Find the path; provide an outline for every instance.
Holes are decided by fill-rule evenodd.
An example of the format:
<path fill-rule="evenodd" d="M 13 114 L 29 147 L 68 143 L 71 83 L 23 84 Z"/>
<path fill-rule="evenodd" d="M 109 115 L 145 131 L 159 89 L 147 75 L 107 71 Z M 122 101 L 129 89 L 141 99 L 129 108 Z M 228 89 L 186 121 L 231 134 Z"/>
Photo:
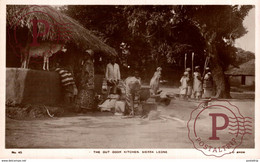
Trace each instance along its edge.
<path fill-rule="evenodd" d="M 186 135 L 188 134 L 186 125 L 191 111 L 195 108 L 198 103 L 177 100 L 173 100 L 169 106 L 165 107 L 160 106 L 161 115 L 164 115 L 174 117 L 173 119 L 163 120 L 152 120 L 136 118 L 128 119 L 123 119 L 119 116 L 114 116 L 110 113 L 92 113 L 85 115 L 70 116 L 51 119 L 25 121 L 19 120 L 14 120 L 7 118 L 6 123 L 6 147 L 9 148 L 194 148 Z M 232 100 L 232 103 L 240 107 L 242 115 L 254 117 L 254 104 L 253 100 Z M 254 147 L 254 136 L 250 135 L 246 135 L 241 146 L 242 148 Z M 208 134 L 209 130 L 205 130 L 201 133 Z M 175 118 L 179 120 L 174 120 Z"/>

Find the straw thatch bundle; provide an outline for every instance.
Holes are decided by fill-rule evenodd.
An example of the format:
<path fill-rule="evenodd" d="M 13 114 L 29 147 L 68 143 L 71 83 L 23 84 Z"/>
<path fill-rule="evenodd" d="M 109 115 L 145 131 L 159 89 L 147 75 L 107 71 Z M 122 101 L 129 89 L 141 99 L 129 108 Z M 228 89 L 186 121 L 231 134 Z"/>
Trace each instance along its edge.
<path fill-rule="evenodd" d="M 239 64 L 239 68 L 237 68 L 235 67 L 230 69 L 225 72 L 225 74 L 229 75 L 233 75 L 233 76 L 237 75 L 254 76 L 255 74 L 255 59 L 252 59 L 247 62 L 240 65 Z"/>
<path fill-rule="evenodd" d="M 28 28 L 31 33 L 33 33 L 33 25 L 32 20 L 36 19 L 38 20 L 42 20 L 46 21 L 50 25 L 49 32 L 41 37 L 41 41 L 56 41 L 64 43 L 74 43 L 78 48 L 83 50 L 90 49 L 94 50 L 96 52 L 101 52 L 105 53 L 109 55 L 117 55 L 116 51 L 112 48 L 93 35 L 90 31 L 86 29 L 75 20 L 61 13 L 53 7 L 49 6 L 39 6 L 35 5 L 27 6 L 15 5 L 17 6 L 11 5 L 13 6 L 7 6 L 7 27 L 13 31 L 17 30 L 19 28 L 24 28 L 24 27 Z M 44 23 L 37 23 L 38 29 L 38 33 L 44 33 L 46 29 Z"/>

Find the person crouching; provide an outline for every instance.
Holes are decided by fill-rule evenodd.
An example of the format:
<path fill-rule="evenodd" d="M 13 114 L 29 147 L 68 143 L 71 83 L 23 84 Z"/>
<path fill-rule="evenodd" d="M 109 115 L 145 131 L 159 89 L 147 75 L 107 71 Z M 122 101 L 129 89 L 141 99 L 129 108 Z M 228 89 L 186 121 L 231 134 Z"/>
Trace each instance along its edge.
<path fill-rule="evenodd" d="M 138 105 L 140 102 L 140 97 L 139 95 L 141 87 L 141 81 L 139 77 L 139 74 L 136 70 L 134 73 L 134 76 L 129 76 L 131 77 L 126 78 L 125 83 L 125 87 L 126 99 L 125 97 L 126 103 L 126 110 L 125 115 L 134 116 L 135 114 L 135 103 L 136 101 Z"/>

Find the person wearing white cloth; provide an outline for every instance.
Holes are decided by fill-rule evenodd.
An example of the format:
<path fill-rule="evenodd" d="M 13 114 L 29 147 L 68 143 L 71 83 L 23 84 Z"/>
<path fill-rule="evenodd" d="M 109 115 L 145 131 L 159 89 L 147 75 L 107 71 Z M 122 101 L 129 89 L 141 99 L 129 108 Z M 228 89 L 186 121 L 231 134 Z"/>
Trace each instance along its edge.
<path fill-rule="evenodd" d="M 119 65 L 115 62 L 116 60 L 116 59 L 114 56 L 107 65 L 106 68 L 106 72 L 105 76 L 107 81 L 108 93 L 109 96 L 110 90 L 111 88 L 115 88 L 119 82 L 121 78 Z"/>
<path fill-rule="evenodd" d="M 180 98 L 185 99 L 186 99 L 187 95 L 188 85 L 189 79 L 188 75 L 190 74 L 186 71 L 185 71 L 183 76 L 182 77 L 180 81 L 181 82 L 180 93 Z"/>
<path fill-rule="evenodd" d="M 204 79 L 203 84 L 204 94 L 204 98 L 211 98 L 213 94 L 213 80 L 212 75 L 208 66 L 205 70 L 206 70 L 206 73 L 203 79 Z"/>
<path fill-rule="evenodd" d="M 161 74 L 162 68 L 160 67 L 159 66 L 156 70 L 156 71 L 153 76 L 150 82 L 150 89 L 151 95 L 157 95 L 159 90 L 159 86 Z"/>
<path fill-rule="evenodd" d="M 202 89 L 203 91 L 202 86 L 202 77 L 200 72 L 200 68 L 201 67 L 197 66 L 195 67 L 195 71 L 193 75 L 194 75 L 193 80 L 193 84 L 194 98 L 198 100 L 201 99 L 202 93 Z"/>

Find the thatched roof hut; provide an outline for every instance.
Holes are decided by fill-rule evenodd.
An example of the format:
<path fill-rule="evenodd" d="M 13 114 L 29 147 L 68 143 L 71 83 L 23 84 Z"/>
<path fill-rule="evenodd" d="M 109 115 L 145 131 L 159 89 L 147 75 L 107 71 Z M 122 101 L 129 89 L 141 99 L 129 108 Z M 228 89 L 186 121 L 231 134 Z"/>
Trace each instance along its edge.
<path fill-rule="evenodd" d="M 94 50 L 96 52 L 101 52 L 110 55 L 116 56 L 117 52 L 94 35 L 75 20 L 63 14 L 56 9 L 50 6 L 40 6 L 34 5 L 26 6 L 16 5 L 7 6 L 7 27 L 13 32 L 18 28 L 22 28 L 27 27 L 33 34 L 33 25 L 32 20 L 36 19 L 39 20 L 44 20 L 48 22 L 50 26 L 49 28 L 49 32 L 41 36 L 41 41 L 60 41 L 66 43 L 71 43 L 75 44 L 78 48 L 83 50 L 90 49 Z M 44 23 L 37 23 L 38 33 L 45 33 L 46 28 Z M 13 33 L 9 33 L 9 37 L 13 37 Z"/>
<path fill-rule="evenodd" d="M 255 74 L 255 59 L 252 59 L 247 62 L 240 65 L 239 64 L 239 68 L 234 67 L 229 69 L 226 71 L 225 72 L 226 75 L 239 76 L 254 76 Z"/>

